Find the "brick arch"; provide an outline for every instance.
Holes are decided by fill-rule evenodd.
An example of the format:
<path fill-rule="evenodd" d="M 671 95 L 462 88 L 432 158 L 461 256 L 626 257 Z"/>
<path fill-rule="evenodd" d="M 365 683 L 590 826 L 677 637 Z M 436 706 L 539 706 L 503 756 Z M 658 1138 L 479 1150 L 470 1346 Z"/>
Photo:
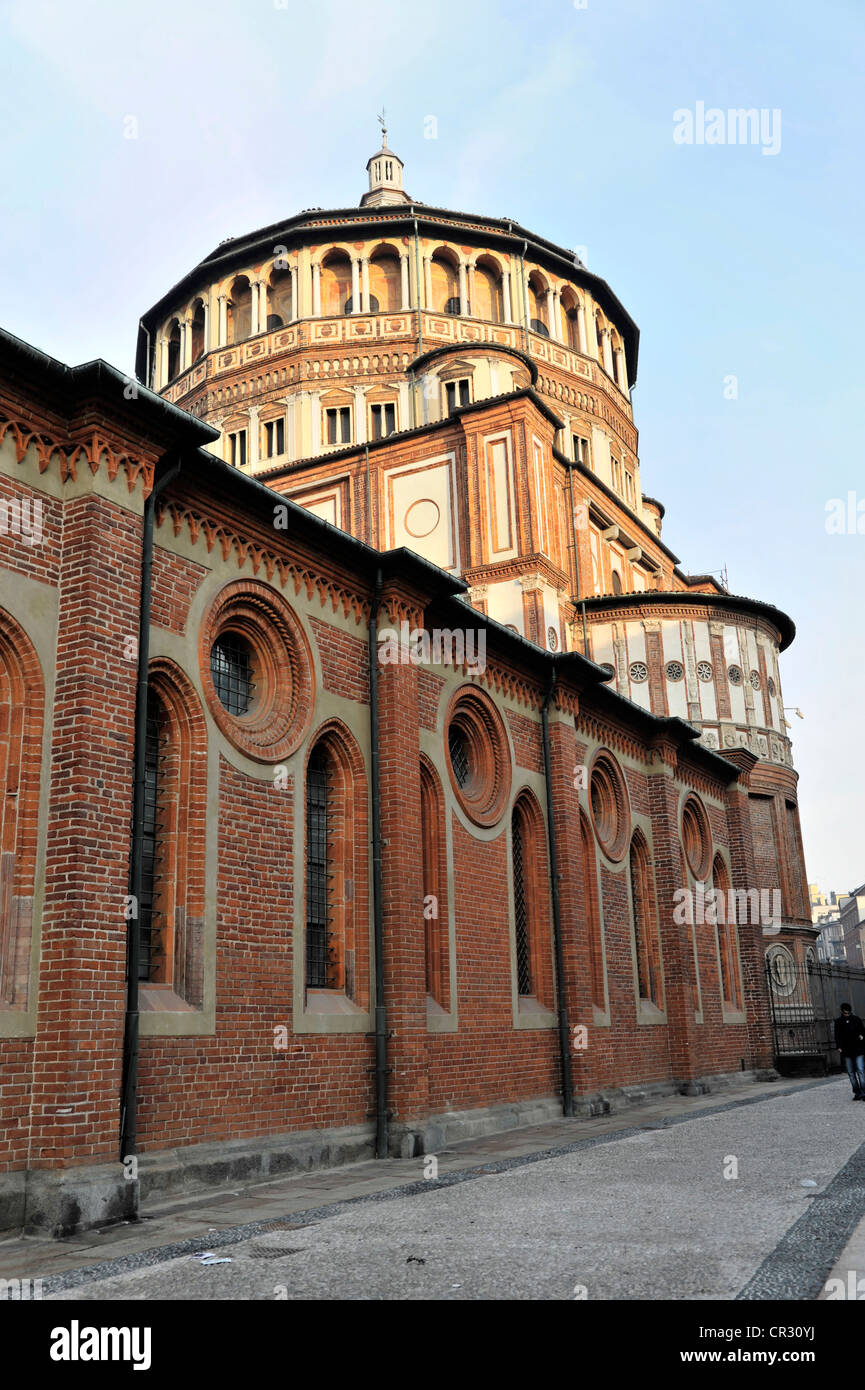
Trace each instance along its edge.
<path fill-rule="evenodd" d="M 652 860 L 648 844 L 642 830 L 637 828 L 631 837 L 629 853 L 629 871 L 639 999 L 650 1002 L 660 1009 L 664 1009 L 664 993 L 659 930 Z"/>
<path fill-rule="evenodd" d="M 420 764 L 421 824 L 426 976 L 426 993 L 443 1008 L 449 1009 L 450 993 L 448 938 L 449 917 L 445 798 L 440 779 L 430 759 L 421 753 Z M 431 906 L 435 906 L 435 915 L 431 915 Z"/>
<path fill-rule="evenodd" d="M 725 861 L 720 852 L 716 852 L 711 869 L 712 885 L 717 895 L 721 895 L 721 903 L 715 898 L 717 943 L 719 966 L 719 982 L 722 1002 L 726 1007 L 738 1010 L 742 1008 L 740 953 L 736 920 L 730 920 L 730 898 L 731 878 Z"/>
<path fill-rule="evenodd" d="M 303 958 L 307 988 L 322 988 L 342 992 L 361 1008 L 369 1008 L 370 988 L 369 915 L 369 859 L 367 817 L 367 778 L 363 755 L 350 729 L 336 716 L 322 723 L 309 738 L 304 765 L 304 861 L 306 881 L 304 887 L 305 921 Z M 325 985 L 310 985 L 308 945 L 309 903 L 309 787 L 310 761 L 319 750 L 324 753 L 327 771 L 328 820 L 327 837 L 327 914 L 332 958 Z"/>
<path fill-rule="evenodd" d="M 518 891 L 520 866 L 517 861 L 516 836 L 520 837 L 522 848 L 522 882 L 527 930 L 528 957 L 531 979 L 530 994 L 548 1009 L 555 1007 L 547 850 L 546 823 L 536 796 L 528 787 L 522 787 L 514 798 L 511 816 L 511 865 L 514 894 L 515 919 L 519 917 Z M 519 921 L 515 920 L 518 956 L 517 965 L 519 974 Z"/>
<path fill-rule="evenodd" d="M 32 904 L 36 874 L 42 741 L 45 697 L 42 668 L 33 645 L 25 631 L 9 613 L 0 608 L 0 773 L 4 794 L 0 803 L 0 1006 L 22 1010 L 27 1007 L 32 933 Z"/>
<path fill-rule="evenodd" d="M 581 807 L 579 814 L 583 870 L 583 904 L 585 928 L 588 939 L 592 1003 L 603 1012 L 606 1006 L 603 935 L 601 923 L 601 911 L 595 839 L 588 815 Z"/>
<path fill-rule="evenodd" d="M 181 999 L 198 1008 L 203 1002 L 203 940 L 206 884 L 207 731 L 204 713 L 193 685 L 179 666 L 168 658 L 158 657 L 149 664 L 148 693 L 157 700 L 161 713 L 158 818 L 162 832 L 155 851 L 159 887 L 153 902 L 152 931 L 161 951 L 147 977 L 148 983 L 168 987 Z"/>

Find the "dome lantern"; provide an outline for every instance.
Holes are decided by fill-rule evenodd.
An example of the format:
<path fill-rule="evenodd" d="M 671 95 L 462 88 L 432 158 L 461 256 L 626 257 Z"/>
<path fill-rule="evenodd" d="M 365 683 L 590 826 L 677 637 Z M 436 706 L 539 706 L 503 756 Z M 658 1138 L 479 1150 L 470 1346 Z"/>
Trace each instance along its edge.
<path fill-rule="evenodd" d="M 368 161 L 366 166 L 369 177 L 369 188 L 360 199 L 360 206 L 375 206 L 405 203 L 410 201 L 402 186 L 403 163 L 399 158 L 387 145 L 387 131 L 384 112 L 377 118 L 382 128 L 382 146 Z"/>

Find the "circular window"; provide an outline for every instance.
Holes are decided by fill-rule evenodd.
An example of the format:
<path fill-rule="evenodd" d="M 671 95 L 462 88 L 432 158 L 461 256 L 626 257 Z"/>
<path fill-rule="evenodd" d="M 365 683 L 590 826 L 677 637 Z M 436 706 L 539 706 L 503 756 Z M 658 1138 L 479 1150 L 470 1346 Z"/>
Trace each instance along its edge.
<path fill-rule="evenodd" d="M 211 674 L 218 699 L 229 714 L 240 717 L 247 713 L 252 702 L 255 685 L 253 671 L 254 655 L 249 643 L 242 637 L 232 632 L 226 632 L 213 643 L 210 655 Z"/>
<path fill-rule="evenodd" d="M 775 683 L 772 677 L 769 677 L 767 683 L 768 692 L 771 698 L 775 698 L 776 694 L 776 690 Z"/>
<path fill-rule="evenodd" d="M 707 813 L 701 801 L 694 796 L 688 796 L 685 801 L 682 810 L 681 826 L 682 842 L 687 862 L 695 878 L 701 882 L 707 879 L 710 867 L 712 842 L 711 831 Z"/>
<path fill-rule="evenodd" d="M 212 717 L 223 734 L 245 755 L 263 762 L 280 761 L 295 751 L 306 733 L 312 706 L 312 658 L 307 639 L 294 613 L 277 592 L 261 582 L 241 581 L 226 586 L 216 597 L 206 615 L 200 635 L 200 667 L 205 698 Z"/>
<path fill-rule="evenodd" d="M 602 749 L 597 755 L 592 766 L 589 785 L 589 801 L 596 836 L 607 857 L 614 860 L 622 860 L 627 849 L 630 832 L 630 812 L 626 783 L 618 763 L 608 751 Z"/>
<path fill-rule="evenodd" d="M 557 631 L 554 627 L 550 626 L 547 634 L 548 648 L 552 651 L 557 651 L 559 643 Z"/>
<path fill-rule="evenodd" d="M 750 684 L 755 691 L 759 690 L 761 687 L 761 678 L 759 672 L 756 670 L 752 670 L 749 674 L 749 680 Z"/>
<path fill-rule="evenodd" d="M 697 663 L 696 670 L 697 675 L 700 680 L 706 682 L 710 682 L 713 677 L 713 669 L 710 663 L 706 661 L 701 661 Z"/>
<path fill-rule="evenodd" d="M 728 669 L 728 677 L 731 684 L 736 685 L 741 684 L 743 678 L 741 669 L 736 665 L 731 665 Z"/>
<path fill-rule="evenodd" d="M 671 681 L 678 681 L 682 679 L 684 674 L 684 669 L 681 663 L 677 661 L 671 661 L 666 664 L 665 671 L 667 678 Z"/>
<path fill-rule="evenodd" d="M 476 686 L 466 685 L 457 690 L 451 699 L 445 721 L 448 767 L 452 786 L 462 808 L 473 822 L 482 826 L 491 826 L 501 819 L 509 793 L 511 781 L 511 759 L 504 724 L 497 708 L 488 696 Z"/>
<path fill-rule="evenodd" d="M 632 662 L 629 668 L 629 674 L 632 681 L 639 682 L 645 681 L 648 676 L 648 669 L 644 662 Z"/>
<path fill-rule="evenodd" d="M 796 976 L 794 963 L 790 954 L 784 947 L 776 946 L 771 948 L 767 954 L 768 971 L 773 991 L 776 995 L 789 996 L 795 991 L 796 983 Z"/>

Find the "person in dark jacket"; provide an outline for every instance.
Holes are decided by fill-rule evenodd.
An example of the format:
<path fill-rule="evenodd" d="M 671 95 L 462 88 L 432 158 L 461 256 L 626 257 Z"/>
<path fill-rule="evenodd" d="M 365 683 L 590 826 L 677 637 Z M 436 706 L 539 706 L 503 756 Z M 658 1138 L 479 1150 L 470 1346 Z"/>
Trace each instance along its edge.
<path fill-rule="evenodd" d="M 852 1013 L 850 1003 L 841 1003 L 841 1015 L 834 1021 L 835 1044 L 840 1051 L 846 1067 L 853 1091 L 853 1100 L 865 1100 L 865 1025 L 860 1017 Z"/>

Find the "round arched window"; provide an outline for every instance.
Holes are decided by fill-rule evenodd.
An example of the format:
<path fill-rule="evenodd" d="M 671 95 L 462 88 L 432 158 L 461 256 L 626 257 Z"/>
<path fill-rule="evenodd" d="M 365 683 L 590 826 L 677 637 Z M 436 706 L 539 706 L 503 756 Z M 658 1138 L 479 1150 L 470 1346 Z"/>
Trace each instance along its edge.
<path fill-rule="evenodd" d="M 705 807 L 697 797 L 691 795 L 686 798 L 682 810 L 682 841 L 687 862 L 695 878 L 701 882 L 707 879 L 710 871 L 712 844 L 711 829 Z"/>
<path fill-rule="evenodd" d="M 592 766 L 589 783 L 589 800 L 596 838 L 607 857 L 617 861 L 623 858 L 629 843 L 630 831 L 630 809 L 625 779 L 617 762 L 608 750 L 601 750 L 596 756 Z"/>
<path fill-rule="evenodd" d="M 261 582 L 250 580 L 225 585 L 207 611 L 200 638 L 200 669 L 206 702 L 217 727 L 242 753 L 261 762 L 280 761 L 295 751 L 305 735 L 312 709 L 312 655 L 301 625 L 280 594 Z"/>
<path fill-rule="evenodd" d="M 492 826 L 502 817 L 512 781 L 510 751 L 501 715 L 487 694 L 474 685 L 466 685 L 457 690 L 451 700 L 445 720 L 447 761 L 452 787 L 463 810 L 479 826 Z"/>

